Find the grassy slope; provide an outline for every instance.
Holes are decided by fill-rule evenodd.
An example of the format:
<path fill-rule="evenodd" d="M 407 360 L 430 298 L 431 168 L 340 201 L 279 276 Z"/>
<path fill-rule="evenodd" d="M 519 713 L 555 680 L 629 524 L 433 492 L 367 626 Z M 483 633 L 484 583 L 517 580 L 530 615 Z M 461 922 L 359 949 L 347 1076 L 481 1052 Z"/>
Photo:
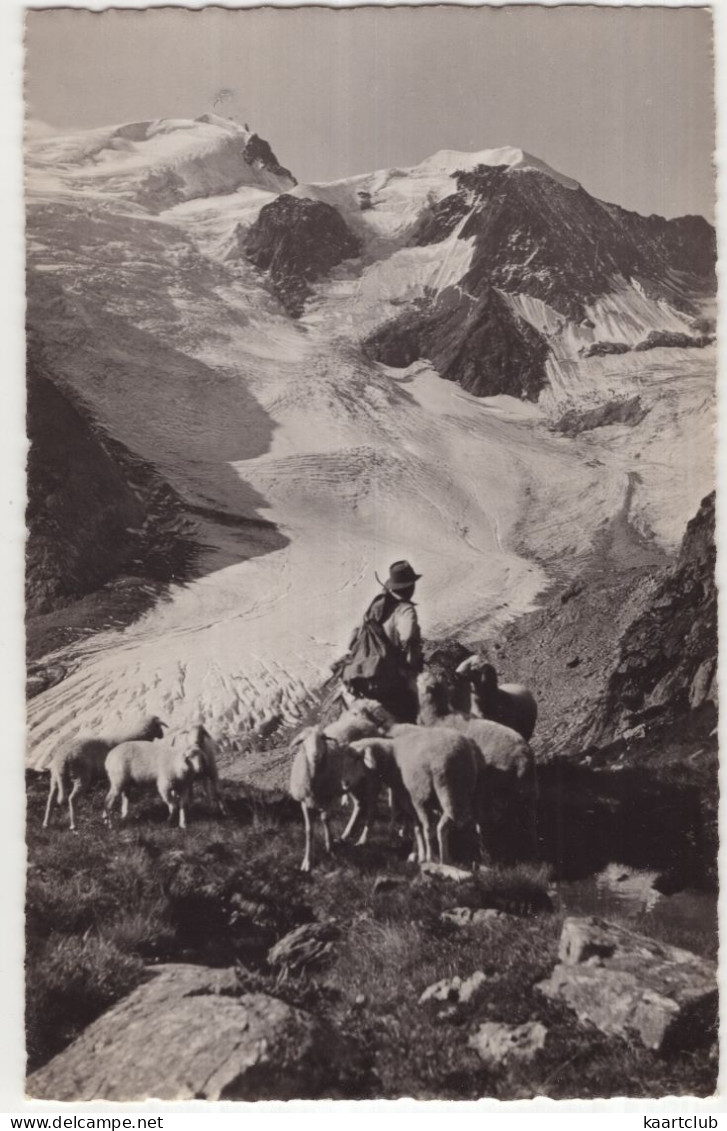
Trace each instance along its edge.
<path fill-rule="evenodd" d="M 224 822 L 207 817 L 200 802 L 187 834 L 167 828 L 159 800 L 139 799 L 128 827 L 106 832 L 100 820 L 100 791 L 83 803 L 81 833 L 71 836 L 59 817 L 49 831 L 41 830 L 46 778 L 30 776 L 28 789 L 27 1008 L 29 1070 L 37 1067 L 72 1040 L 96 1016 L 143 980 L 145 962 L 186 961 L 215 965 L 239 964 L 241 988 L 269 991 L 330 1021 L 346 1056 L 333 1057 L 328 1093 L 336 1096 L 446 1098 L 621 1095 L 710 1094 L 716 1086 L 716 1059 L 707 1049 L 664 1058 L 578 1026 L 569 1011 L 542 998 L 533 988 L 554 966 L 563 915 L 545 908 L 546 871 L 521 865 L 499 866 L 483 881 L 462 887 L 419 879 L 400 849 L 390 848 L 383 825 L 366 849 L 345 848 L 307 877 L 297 870 L 302 850 L 302 826 L 294 806 L 283 796 L 253 794 L 239 784 L 227 784 L 232 818 Z M 539 1018 L 549 1029 L 546 1047 L 529 1066 L 486 1069 L 466 1044 L 469 1036 L 484 1019 L 516 1023 Z M 301 922 L 334 918 L 341 932 L 329 967 L 280 981 L 264 960 L 271 944 Z M 481 969 L 488 978 L 482 997 L 445 1020 L 417 1002 L 428 984 L 456 973 L 464 976 Z M 480 927 L 456 928 L 438 920 L 442 908 L 461 904 L 517 909 Z M 385 890 L 375 885 L 382 874 L 400 881 Z M 704 937 L 701 948 L 712 955 L 717 940 Z"/>

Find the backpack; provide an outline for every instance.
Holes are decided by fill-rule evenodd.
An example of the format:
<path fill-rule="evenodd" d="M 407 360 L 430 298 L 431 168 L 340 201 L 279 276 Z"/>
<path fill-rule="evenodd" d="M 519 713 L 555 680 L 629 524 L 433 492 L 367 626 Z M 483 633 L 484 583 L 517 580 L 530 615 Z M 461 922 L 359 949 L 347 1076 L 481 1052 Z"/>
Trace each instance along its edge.
<path fill-rule="evenodd" d="M 376 692 L 401 681 L 401 658 L 385 632 L 383 625 L 393 610 L 394 606 L 388 594 L 378 595 L 368 608 L 352 642 L 349 652 L 342 662 L 339 674 L 341 679 L 351 690 L 360 695 L 370 693 L 374 698 Z"/>

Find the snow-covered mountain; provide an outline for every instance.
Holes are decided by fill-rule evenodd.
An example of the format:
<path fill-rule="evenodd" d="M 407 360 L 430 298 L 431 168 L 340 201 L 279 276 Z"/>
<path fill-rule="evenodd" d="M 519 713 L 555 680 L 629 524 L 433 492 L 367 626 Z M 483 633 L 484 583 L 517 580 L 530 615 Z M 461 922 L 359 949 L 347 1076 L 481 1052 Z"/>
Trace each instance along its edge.
<path fill-rule="evenodd" d="M 423 631 L 474 639 L 533 606 L 551 579 L 575 574 L 605 524 L 618 515 L 666 547 L 676 547 L 700 500 L 712 488 L 714 233 L 700 218 L 642 218 L 597 201 L 576 183 L 518 149 L 436 154 L 413 168 L 381 171 L 326 185 L 299 185 L 258 136 L 226 119 L 206 115 L 194 121 L 147 122 L 27 141 L 28 315 L 44 426 L 35 432 L 48 457 L 31 465 L 31 499 L 62 498 L 37 512 L 54 523 L 31 567 L 40 589 L 49 576 L 67 583 L 63 601 L 81 597 L 105 579 L 143 575 L 150 530 L 161 540 L 194 542 L 193 564 L 135 624 L 90 635 L 58 653 L 67 677 L 30 701 L 30 764 L 42 766 L 63 737 L 144 709 L 165 714 L 176 729 L 201 718 L 231 752 L 272 715 L 293 719 L 343 647 L 388 562 L 407 556 L 423 575 L 418 591 Z M 88 501 L 64 479 L 64 466 L 80 449 L 106 485 L 124 479 L 110 521 L 105 488 Z M 124 527 L 137 554 L 110 553 L 106 541 Z M 597 427 L 599 409 L 615 403 L 638 406 Z M 47 432 L 58 417 L 57 453 Z M 47 407 L 54 389 L 64 408 Z"/>

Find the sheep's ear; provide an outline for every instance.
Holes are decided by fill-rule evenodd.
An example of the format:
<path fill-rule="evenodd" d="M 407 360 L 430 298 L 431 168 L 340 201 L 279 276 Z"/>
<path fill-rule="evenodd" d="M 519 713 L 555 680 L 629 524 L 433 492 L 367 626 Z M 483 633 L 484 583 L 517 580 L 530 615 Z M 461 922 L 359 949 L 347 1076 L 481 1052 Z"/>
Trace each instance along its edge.
<path fill-rule="evenodd" d="M 156 720 L 160 727 L 169 729 L 168 728 L 169 726 L 170 725 L 158 718 Z"/>
<path fill-rule="evenodd" d="M 475 654 L 473 654 L 460 663 L 455 670 L 457 674 L 469 674 L 472 670 L 478 666 L 479 657 Z"/>

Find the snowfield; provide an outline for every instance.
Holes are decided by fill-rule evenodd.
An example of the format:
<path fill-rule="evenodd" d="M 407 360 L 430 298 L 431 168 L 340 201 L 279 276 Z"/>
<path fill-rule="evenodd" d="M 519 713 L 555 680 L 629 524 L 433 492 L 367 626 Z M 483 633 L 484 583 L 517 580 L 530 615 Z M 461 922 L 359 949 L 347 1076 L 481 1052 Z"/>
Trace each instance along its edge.
<path fill-rule="evenodd" d="M 405 249 L 405 238 L 427 198 L 451 191 L 450 172 L 466 160 L 459 154 L 438 154 L 418 167 L 294 190 L 336 204 L 365 243 L 362 259 L 342 264 L 316 291 L 301 320 L 291 321 L 255 270 L 234 254 L 236 225 L 250 226 L 264 203 L 289 186 L 273 183 L 272 173 L 240 166 L 241 128 L 213 118 L 191 122 L 143 123 L 66 138 L 40 137 L 29 146 L 28 216 L 31 305 L 63 381 L 76 391 L 110 433 L 154 465 L 199 517 L 202 572 L 125 631 L 102 633 L 74 647 L 70 676 L 29 703 L 29 765 L 42 768 L 61 740 L 85 730 L 104 729 L 131 713 L 159 713 L 175 730 L 202 720 L 230 753 L 273 714 L 293 721 L 337 658 L 391 561 L 406 556 L 423 575 L 416 594 L 424 634 L 482 638 L 491 627 L 532 609 L 551 579 L 575 573 L 604 525 L 630 503 L 629 517 L 640 531 L 673 548 L 713 482 L 714 350 L 664 349 L 583 360 L 578 348 L 596 339 L 631 342 L 645 330 L 683 328 L 686 319 L 625 282 L 589 313 L 596 330 L 562 326 L 544 304 L 520 295 L 508 299 L 524 318 L 548 329 L 553 345 L 549 386 L 537 406 L 504 396 L 481 400 L 440 379 L 423 361 L 403 371 L 369 363 L 358 346 L 362 337 L 425 289 L 456 285 L 467 269 L 472 248 L 455 233 L 441 244 Z M 566 438 L 548 427 L 566 409 L 638 394 L 647 413 L 638 426 L 614 425 Z M 153 214 L 139 206 L 139 187 L 172 171 L 182 184 L 184 200 Z M 507 164 L 543 166 L 520 151 L 506 150 Z M 357 192 L 376 193 L 377 208 L 361 212 Z"/>

